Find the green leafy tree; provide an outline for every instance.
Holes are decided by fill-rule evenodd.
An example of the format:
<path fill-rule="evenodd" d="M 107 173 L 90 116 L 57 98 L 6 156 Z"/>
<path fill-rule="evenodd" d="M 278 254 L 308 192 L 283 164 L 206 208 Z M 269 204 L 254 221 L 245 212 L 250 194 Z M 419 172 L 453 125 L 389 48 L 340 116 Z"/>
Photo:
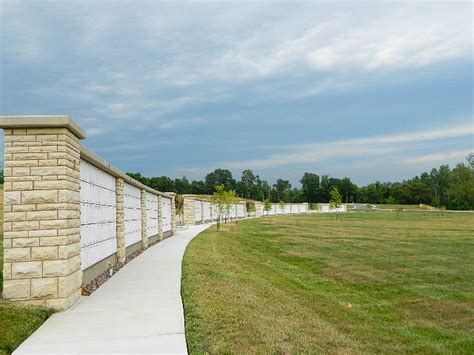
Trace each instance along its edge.
<path fill-rule="evenodd" d="M 214 193 L 216 185 L 223 185 L 225 190 L 228 191 L 234 189 L 236 185 L 236 181 L 233 179 L 232 174 L 229 170 L 225 169 L 215 169 L 214 171 L 206 175 L 204 182 L 207 188 L 207 193 Z"/>
<path fill-rule="evenodd" d="M 284 214 L 285 208 L 285 203 L 282 199 L 279 203 L 280 211 L 281 209 L 281 214 Z"/>
<path fill-rule="evenodd" d="M 289 181 L 281 179 L 277 179 L 276 183 L 273 186 L 273 190 L 274 192 L 273 197 L 273 201 L 276 202 L 282 200 L 286 202 L 289 202 L 289 197 L 291 190 L 291 185 Z"/>
<path fill-rule="evenodd" d="M 300 182 L 302 186 L 302 191 L 303 199 L 307 202 L 312 203 L 320 201 L 319 191 L 320 185 L 320 179 L 317 174 L 311 173 L 306 172 L 301 179 Z"/>
<path fill-rule="evenodd" d="M 230 190 L 225 192 L 225 205 L 227 214 L 227 218 L 230 220 L 232 220 L 231 211 L 233 205 L 237 202 L 236 191 L 234 190 Z"/>
<path fill-rule="evenodd" d="M 227 194 L 225 190 L 223 185 L 218 185 L 215 187 L 215 191 L 211 199 L 212 204 L 214 205 L 217 210 L 218 214 L 217 225 L 217 231 L 219 231 L 222 218 L 223 215 L 226 210 L 227 198 Z"/>
<path fill-rule="evenodd" d="M 330 195 L 330 207 L 331 209 L 335 208 L 336 210 L 336 219 L 338 219 L 338 210 L 339 208 L 342 204 L 342 199 L 341 195 L 336 187 L 334 187 L 331 192 Z"/>
<path fill-rule="evenodd" d="M 241 195 L 241 196 L 248 199 L 252 198 L 255 196 L 256 188 L 256 181 L 257 183 L 256 177 L 250 169 L 249 169 L 242 171 L 240 183 Z"/>
<path fill-rule="evenodd" d="M 268 212 L 267 213 L 267 218 L 269 214 L 269 211 L 272 209 L 272 205 L 269 199 L 265 199 L 263 200 L 264 206 L 264 211 Z"/>

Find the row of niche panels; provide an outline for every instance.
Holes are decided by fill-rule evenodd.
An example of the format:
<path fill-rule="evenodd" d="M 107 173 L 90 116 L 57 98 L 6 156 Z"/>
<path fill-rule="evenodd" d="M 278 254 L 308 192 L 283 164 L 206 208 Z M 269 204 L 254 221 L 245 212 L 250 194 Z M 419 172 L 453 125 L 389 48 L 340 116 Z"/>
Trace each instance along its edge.
<path fill-rule="evenodd" d="M 116 240 L 116 188 L 115 177 L 96 167 L 85 160 L 81 160 L 80 167 L 80 197 L 81 219 L 80 234 L 81 232 L 81 268 L 84 270 L 102 260 L 115 253 L 117 249 Z"/>
<path fill-rule="evenodd" d="M 124 211 L 125 243 L 127 247 L 136 243 L 141 240 L 141 190 L 138 188 L 126 182 L 124 184 Z"/>
<path fill-rule="evenodd" d="M 195 222 L 200 222 L 202 219 L 202 208 L 201 201 L 199 200 L 194 200 L 194 218 Z"/>
<path fill-rule="evenodd" d="M 162 197 L 161 202 L 162 200 L 162 211 L 163 229 L 164 233 L 172 230 L 171 217 L 171 198 L 166 197 Z"/>
<path fill-rule="evenodd" d="M 158 196 L 149 192 L 146 192 L 147 224 L 147 237 L 149 238 L 158 235 L 159 231 L 158 221 Z"/>
<path fill-rule="evenodd" d="M 211 220 L 211 203 L 207 201 L 204 201 L 203 204 L 203 212 L 204 220 L 207 221 Z"/>

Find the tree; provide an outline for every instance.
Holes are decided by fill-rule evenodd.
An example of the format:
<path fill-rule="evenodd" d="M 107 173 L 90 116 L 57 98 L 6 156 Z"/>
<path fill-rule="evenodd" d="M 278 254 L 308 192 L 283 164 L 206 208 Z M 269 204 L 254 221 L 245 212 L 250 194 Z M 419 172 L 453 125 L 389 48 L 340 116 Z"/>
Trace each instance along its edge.
<path fill-rule="evenodd" d="M 278 201 L 282 200 L 286 202 L 289 202 L 289 196 L 291 189 L 291 185 L 289 181 L 281 179 L 277 179 L 276 183 L 273 185 L 274 191 L 274 202 L 278 202 Z"/>
<path fill-rule="evenodd" d="M 467 160 L 471 168 L 474 169 L 474 153 L 470 153 L 467 158 Z"/>
<path fill-rule="evenodd" d="M 241 177 L 240 185 L 241 189 L 241 195 L 242 197 L 250 199 L 251 197 L 255 196 L 256 184 L 256 177 L 253 173 L 252 170 L 247 169 L 242 172 Z"/>
<path fill-rule="evenodd" d="M 216 207 L 218 213 L 217 226 L 217 233 L 219 230 L 222 217 L 222 214 L 225 212 L 226 208 L 227 195 L 223 185 L 218 185 L 215 187 L 215 191 L 211 199 L 212 204 Z"/>
<path fill-rule="evenodd" d="M 282 199 L 279 203 L 280 211 L 281 209 L 281 214 L 284 214 L 285 208 L 285 203 Z"/>
<path fill-rule="evenodd" d="M 236 191 L 234 190 L 230 190 L 225 192 L 225 205 L 227 213 L 227 219 L 228 217 L 231 221 L 232 219 L 230 212 L 234 203 L 236 203 L 237 200 L 236 195 Z"/>
<path fill-rule="evenodd" d="M 303 199 L 308 202 L 312 203 L 320 201 L 319 194 L 320 180 L 317 174 L 305 172 L 300 181 L 302 185 L 302 191 Z"/>
<path fill-rule="evenodd" d="M 230 190 L 235 189 L 236 185 L 236 181 L 233 179 L 232 174 L 229 170 L 225 169 L 215 169 L 214 171 L 206 175 L 205 180 L 205 184 L 207 188 L 207 193 L 214 193 L 216 185 L 223 185 L 226 191 Z"/>
<path fill-rule="evenodd" d="M 452 171 L 450 178 L 449 187 L 446 192 L 447 196 L 447 203 L 446 207 L 449 209 L 457 209 L 470 210 L 474 209 L 474 169 L 464 164 L 458 164 Z"/>
<path fill-rule="evenodd" d="M 336 221 L 338 218 L 338 210 L 339 208 L 342 204 L 342 198 L 337 188 L 335 187 L 334 187 L 331 192 L 330 195 L 330 207 L 331 209 L 335 208 L 336 210 Z"/>
<path fill-rule="evenodd" d="M 267 218 L 269 214 L 269 211 L 272 209 L 272 205 L 269 199 L 265 199 L 263 200 L 264 206 L 264 211 L 268 212 L 267 213 Z"/>

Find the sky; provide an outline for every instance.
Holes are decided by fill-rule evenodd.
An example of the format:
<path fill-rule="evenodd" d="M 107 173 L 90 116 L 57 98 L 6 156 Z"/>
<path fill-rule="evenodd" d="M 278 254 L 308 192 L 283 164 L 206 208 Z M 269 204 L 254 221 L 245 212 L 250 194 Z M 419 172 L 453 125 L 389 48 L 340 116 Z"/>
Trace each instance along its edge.
<path fill-rule="evenodd" d="M 30 1 L 0 0 L 0 115 L 68 115 L 86 131 L 84 145 L 123 171 L 139 172 L 147 176 L 165 176 L 201 179 L 214 168 L 229 168 L 238 179 L 242 170 L 249 168 L 272 184 L 277 178 L 289 179 L 295 187 L 305 171 L 342 178 L 347 176 L 360 185 L 376 181 L 400 181 L 444 164 L 454 166 L 474 150 L 473 79 L 473 6 L 471 2 L 384 1 L 372 2 L 279 2 L 273 1 L 203 2 L 115 1 Z"/>

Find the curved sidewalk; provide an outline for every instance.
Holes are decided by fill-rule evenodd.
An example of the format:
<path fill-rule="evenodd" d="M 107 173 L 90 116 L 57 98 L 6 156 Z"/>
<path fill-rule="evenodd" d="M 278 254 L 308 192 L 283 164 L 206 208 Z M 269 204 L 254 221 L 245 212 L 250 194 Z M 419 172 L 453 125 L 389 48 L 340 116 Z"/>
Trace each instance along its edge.
<path fill-rule="evenodd" d="M 13 353 L 15 354 L 61 353 L 74 354 L 99 353 L 187 353 L 184 329 L 184 316 L 180 291 L 182 258 L 187 244 L 198 234 L 211 225 L 206 224 L 178 229 L 176 235 L 161 242 L 150 248 L 129 263 L 89 297 L 84 297 L 72 308 L 65 312 L 55 314 L 50 318 Z"/>

